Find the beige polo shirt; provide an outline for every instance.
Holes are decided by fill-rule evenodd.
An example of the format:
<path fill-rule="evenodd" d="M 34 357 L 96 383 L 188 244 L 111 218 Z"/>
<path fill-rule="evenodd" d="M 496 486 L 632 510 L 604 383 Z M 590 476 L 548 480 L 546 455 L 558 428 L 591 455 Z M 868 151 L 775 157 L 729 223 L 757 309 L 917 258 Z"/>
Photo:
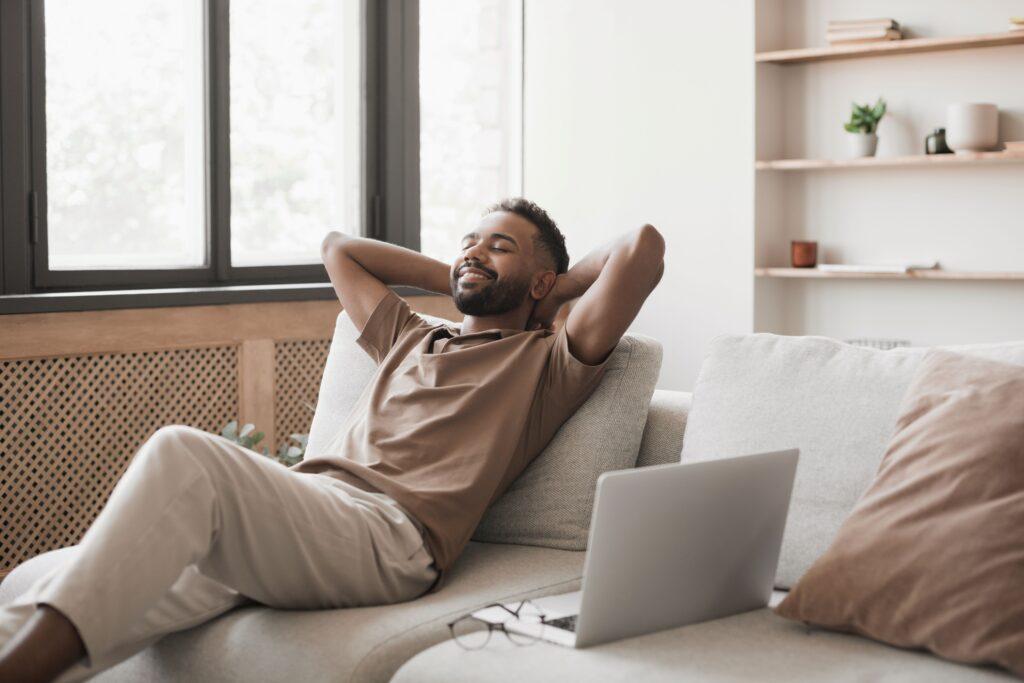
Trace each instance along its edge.
<path fill-rule="evenodd" d="M 592 367 L 576 359 L 569 351 L 565 331 L 498 329 L 463 335 L 457 328 L 430 323 L 412 311 L 404 300 L 389 291 L 372 313 L 357 341 L 379 366 L 326 455 L 301 462 L 293 470 L 323 473 L 392 497 L 423 525 L 428 548 L 442 573 L 451 566 L 469 540 L 484 513 L 541 450 L 600 382 L 608 360 Z"/>

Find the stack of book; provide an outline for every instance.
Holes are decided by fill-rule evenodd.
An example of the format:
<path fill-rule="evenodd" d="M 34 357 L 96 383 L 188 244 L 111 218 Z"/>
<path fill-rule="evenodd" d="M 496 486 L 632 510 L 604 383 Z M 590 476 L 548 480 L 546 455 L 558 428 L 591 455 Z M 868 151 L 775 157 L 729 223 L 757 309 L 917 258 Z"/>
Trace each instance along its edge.
<path fill-rule="evenodd" d="M 892 40 L 900 40 L 902 36 L 898 22 L 890 18 L 882 18 L 878 19 L 852 20 L 833 20 L 828 22 L 826 38 L 829 43 L 834 45 L 842 44 L 887 41 Z"/>
<path fill-rule="evenodd" d="M 1024 17 L 1011 17 L 1009 21 L 1009 31 L 1024 31 Z"/>

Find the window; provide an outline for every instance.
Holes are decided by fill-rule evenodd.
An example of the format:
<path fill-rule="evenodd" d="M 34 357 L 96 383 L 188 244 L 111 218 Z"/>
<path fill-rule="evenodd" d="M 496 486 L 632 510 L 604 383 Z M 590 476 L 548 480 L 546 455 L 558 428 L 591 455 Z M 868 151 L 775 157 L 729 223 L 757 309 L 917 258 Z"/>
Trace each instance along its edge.
<path fill-rule="evenodd" d="M 89 0 L 4 0 L 0 12 L 0 313 L 247 300 L 335 297 L 319 259 L 319 241 L 330 228 L 385 239 L 448 260 L 459 237 L 476 222 L 484 205 L 521 190 L 522 0 Z"/>
<path fill-rule="evenodd" d="M 231 232 L 231 264 L 237 266 L 320 262 L 319 246 L 325 232 L 333 227 L 358 234 L 360 211 L 360 19 L 358 3 L 327 0 L 247 0 L 230 4 Z"/>
<path fill-rule="evenodd" d="M 375 66 L 390 47 L 377 36 L 379 27 L 402 17 L 406 8 L 369 0 L 146 0 L 13 0 L 0 5 L 0 73 L 6 106 L 0 108 L 0 196 L 3 220 L 0 295 L 169 287 L 195 288 L 276 283 L 328 283 L 319 256 L 319 244 L 327 230 L 340 228 L 356 234 L 368 231 L 365 195 L 383 193 L 376 177 L 366 176 L 367 161 L 377 156 L 386 131 L 375 131 L 372 140 L 363 125 L 367 111 L 378 109 Z"/>
<path fill-rule="evenodd" d="M 476 225 L 484 208 L 502 197 L 521 194 L 522 122 L 522 0 L 422 0 L 420 8 L 420 123 L 421 251 L 447 262 L 455 254 L 460 238 Z"/>
<path fill-rule="evenodd" d="M 150 0 L 142 4 L 134 0 L 47 0 L 45 7 L 46 138 L 48 261 L 53 270 L 201 267 L 207 263 L 204 223 L 202 21 L 201 0 Z"/>

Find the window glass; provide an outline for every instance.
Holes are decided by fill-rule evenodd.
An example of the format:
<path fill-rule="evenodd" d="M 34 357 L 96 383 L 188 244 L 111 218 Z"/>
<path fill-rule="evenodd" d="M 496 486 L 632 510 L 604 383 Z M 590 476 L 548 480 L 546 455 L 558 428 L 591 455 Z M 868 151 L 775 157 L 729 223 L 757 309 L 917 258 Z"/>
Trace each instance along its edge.
<path fill-rule="evenodd" d="M 522 0 L 420 0 L 421 213 L 421 252 L 448 262 L 456 252 L 460 238 L 476 225 L 483 210 L 500 198 L 521 193 L 522 125 Z"/>
<path fill-rule="evenodd" d="M 45 7 L 46 148 L 48 257 L 51 270 L 200 267 L 206 262 L 203 132 L 202 0 L 46 0 Z"/>
<path fill-rule="evenodd" d="M 319 243 L 329 229 L 359 234 L 361 183 L 360 3 L 356 0 L 246 0 L 230 3 L 230 117 L 232 265 L 239 266 L 320 263 Z"/>

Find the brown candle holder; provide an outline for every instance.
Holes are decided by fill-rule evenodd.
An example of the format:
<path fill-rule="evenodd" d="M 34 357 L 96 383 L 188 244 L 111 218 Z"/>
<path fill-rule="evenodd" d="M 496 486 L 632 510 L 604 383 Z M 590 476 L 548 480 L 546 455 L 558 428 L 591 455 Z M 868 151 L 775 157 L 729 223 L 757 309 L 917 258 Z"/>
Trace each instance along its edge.
<path fill-rule="evenodd" d="M 817 264 L 817 241 L 791 241 L 791 265 L 795 268 L 814 268 Z"/>

